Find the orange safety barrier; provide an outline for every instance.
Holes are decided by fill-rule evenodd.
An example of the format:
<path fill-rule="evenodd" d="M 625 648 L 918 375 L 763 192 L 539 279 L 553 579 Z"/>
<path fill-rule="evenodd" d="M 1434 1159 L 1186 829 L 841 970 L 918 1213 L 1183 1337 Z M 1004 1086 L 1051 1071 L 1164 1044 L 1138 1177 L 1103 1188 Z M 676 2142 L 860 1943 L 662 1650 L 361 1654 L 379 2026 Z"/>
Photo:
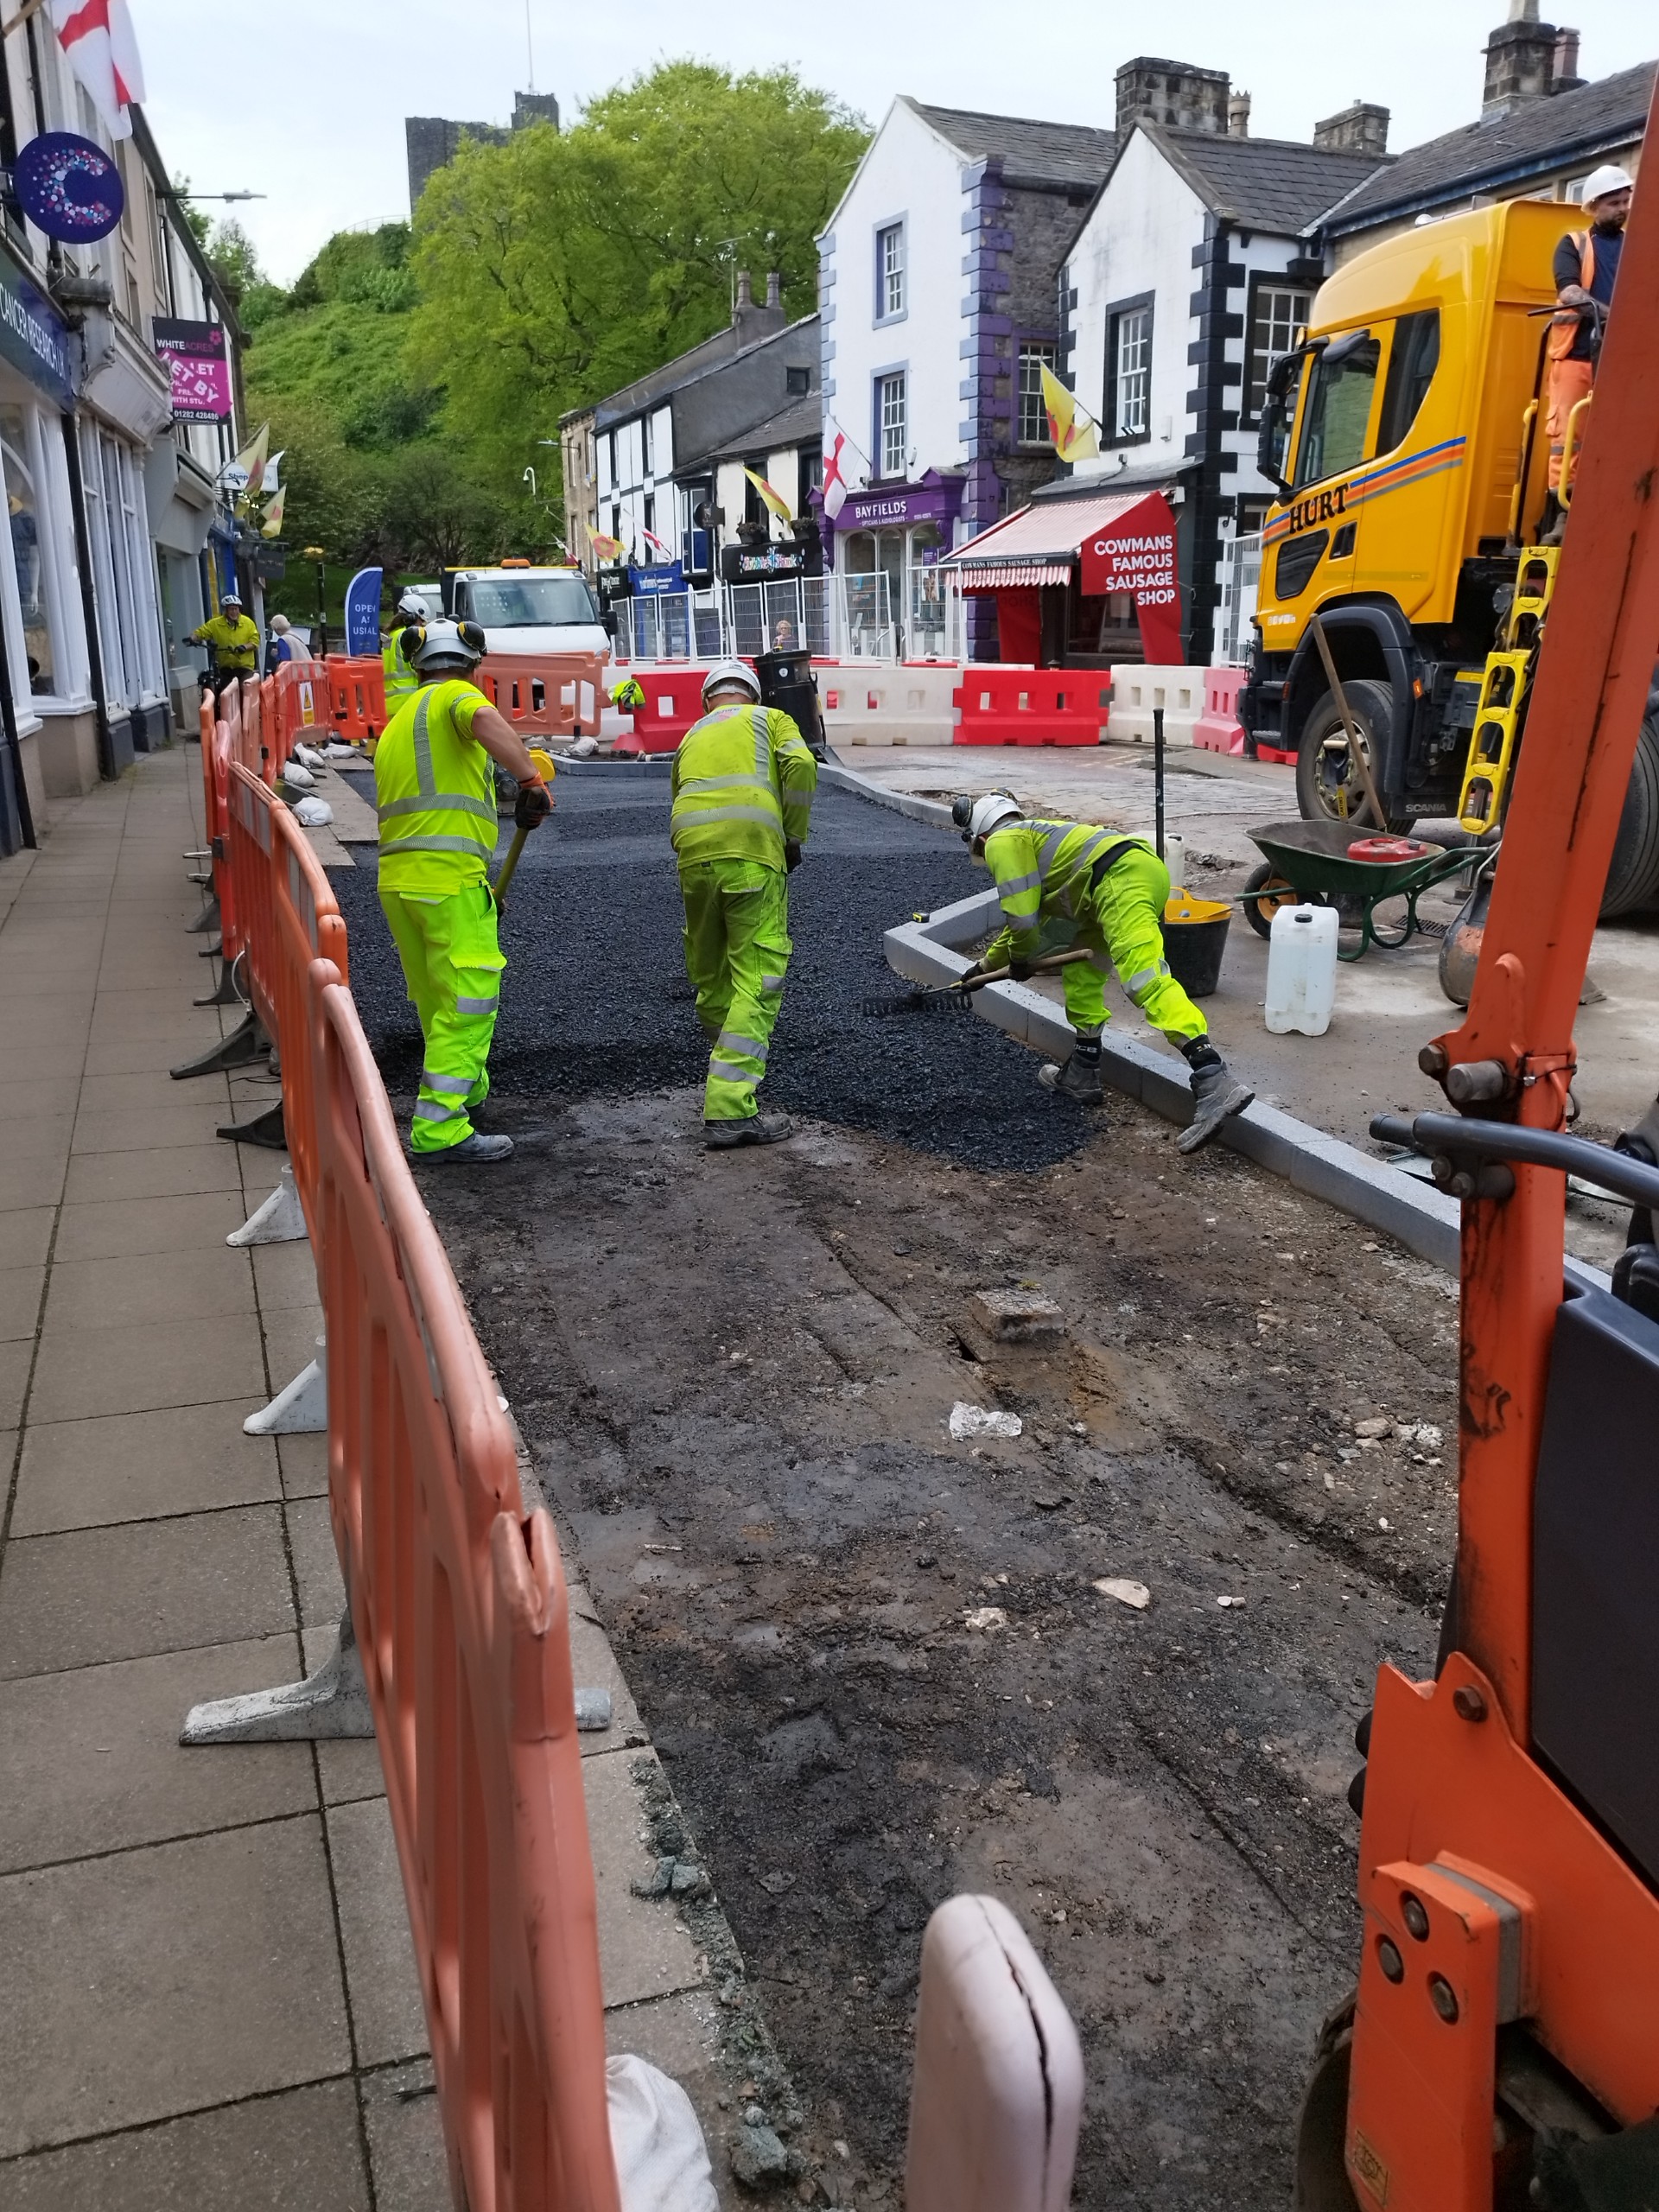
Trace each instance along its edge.
<path fill-rule="evenodd" d="M 267 696 L 266 720 L 275 768 L 278 773 L 292 754 L 296 743 L 307 741 L 308 732 L 320 737 L 327 734 L 323 725 L 327 711 L 327 671 L 323 663 L 309 660 L 297 660 L 279 664 L 267 682 L 271 688 Z"/>
<path fill-rule="evenodd" d="M 307 988 L 309 964 L 320 957 L 329 960 L 343 977 L 347 970 L 346 929 L 326 874 L 293 815 L 243 763 L 231 767 L 229 785 L 229 849 L 250 1000 L 256 1015 L 276 1046 L 282 1081 L 283 1127 L 297 1190 L 315 1251 L 319 1249 L 316 1213 L 318 1180 L 316 1121 Z"/>
<path fill-rule="evenodd" d="M 241 721 L 238 687 L 228 687 L 219 700 L 219 718 L 213 721 L 212 702 L 204 702 L 203 732 L 212 731 L 204 746 L 204 779 L 208 841 L 212 850 L 214 891 L 219 905 L 221 954 L 227 969 L 243 949 L 237 890 L 230 849 L 228 795 L 230 774 L 240 735 Z"/>
<path fill-rule="evenodd" d="M 1193 727 L 1192 741 L 1193 748 L 1222 754 L 1241 754 L 1244 749 L 1244 737 L 1237 710 L 1239 696 L 1249 673 L 1243 667 L 1222 666 L 1207 669 L 1205 673 L 1205 697 L 1203 709 Z"/>
<path fill-rule="evenodd" d="M 374 741 L 384 728 L 387 720 L 384 666 L 378 656 L 350 657 L 330 655 L 324 664 L 327 673 L 327 718 L 333 735 L 348 741 Z"/>
<path fill-rule="evenodd" d="M 520 737 L 598 734 L 603 698 L 601 687 L 604 664 L 597 654 L 485 657 L 472 678 Z"/>
<path fill-rule="evenodd" d="M 952 742 L 960 745 L 1079 746 L 1099 744 L 1106 734 L 1110 685 L 1107 671 L 969 665 L 963 669 L 962 684 L 952 692 L 952 702 L 960 715 Z"/>
<path fill-rule="evenodd" d="M 689 665 L 647 671 L 631 668 L 626 672 L 645 694 L 645 704 L 632 715 L 632 735 L 619 741 L 618 752 L 656 753 L 674 752 L 685 734 L 702 715 L 702 690 L 708 669 Z"/>
<path fill-rule="evenodd" d="M 374 1719 L 416 1949 L 454 2202 L 493 2212 L 620 2212 L 607 2116 L 596 1905 L 575 1727 L 566 1592 L 553 1523 L 543 1508 L 525 1516 L 511 1432 L 437 1233 L 419 1197 L 353 1001 L 327 961 L 308 970 L 319 1145 L 319 1249 L 328 1334 L 329 1496 L 333 1523 Z"/>

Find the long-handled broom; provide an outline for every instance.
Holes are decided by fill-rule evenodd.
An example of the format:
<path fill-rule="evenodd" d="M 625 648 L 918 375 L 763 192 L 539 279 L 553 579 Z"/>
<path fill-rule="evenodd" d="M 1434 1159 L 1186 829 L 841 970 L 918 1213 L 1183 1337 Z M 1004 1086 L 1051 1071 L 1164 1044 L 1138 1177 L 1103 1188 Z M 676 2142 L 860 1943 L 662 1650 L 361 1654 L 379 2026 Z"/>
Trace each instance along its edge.
<path fill-rule="evenodd" d="M 867 998 L 861 1002 L 860 1012 L 868 1018 L 883 1018 L 918 1013 L 963 1013 L 972 1010 L 972 995 L 990 983 L 1014 980 L 1011 967 L 1004 966 L 947 986 L 916 988 L 897 996 Z M 1091 957 L 1087 949 L 1077 948 L 1042 957 L 1029 963 L 1031 974 L 1052 973 L 1068 964 Z"/>

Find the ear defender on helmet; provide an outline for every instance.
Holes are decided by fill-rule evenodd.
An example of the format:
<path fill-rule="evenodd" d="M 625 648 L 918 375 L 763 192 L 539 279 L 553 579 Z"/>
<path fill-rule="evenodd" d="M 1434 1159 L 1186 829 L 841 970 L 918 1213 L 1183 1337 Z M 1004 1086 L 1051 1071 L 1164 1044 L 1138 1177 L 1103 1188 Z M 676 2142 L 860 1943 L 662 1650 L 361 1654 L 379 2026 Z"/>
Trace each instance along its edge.
<path fill-rule="evenodd" d="M 974 802 L 969 794 L 956 796 L 951 804 L 951 817 L 953 823 L 960 831 L 963 843 L 971 843 L 970 823 Z"/>
<path fill-rule="evenodd" d="M 416 651 L 423 642 L 426 635 L 425 624 L 422 623 L 409 626 L 398 632 L 397 642 L 398 653 L 404 661 L 412 665 Z"/>
<path fill-rule="evenodd" d="M 472 620 L 463 620 L 457 626 L 461 642 L 480 658 L 485 655 L 486 649 L 486 632 L 482 626 Z"/>

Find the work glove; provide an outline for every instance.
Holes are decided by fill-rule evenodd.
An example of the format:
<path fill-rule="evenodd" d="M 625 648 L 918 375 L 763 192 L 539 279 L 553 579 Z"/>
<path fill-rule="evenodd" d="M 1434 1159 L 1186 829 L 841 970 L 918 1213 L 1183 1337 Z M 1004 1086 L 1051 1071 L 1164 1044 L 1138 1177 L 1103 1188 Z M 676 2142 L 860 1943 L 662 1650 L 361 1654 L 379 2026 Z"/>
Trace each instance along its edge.
<path fill-rule="evenodd" d="M 539 776 L 519 781 L 513 817 L 515 827 L 526 830 L 533 830 L 550 814 L 552 803 L 546 784 Z"/>
<path fill-rule="evenodd" d="M 800 863 L 803 857 L 803 850 L 799 841 L 787 840 L 785 846 L 786 867 L 786 872 L 792 873 Z"/>
<path fill-rule="evenodd" d="M 646 705 L 646 697 L 642 686 L 633 677 L 626 677 L 614 685 L 609 694 L 613 704 L 621 711 L 636 711 Z"/>
<path fill-rule="evenodd" d="M 1027 981 L 1036 972 L 1035 963 L 1030 960 L 1012 959 L 1009 963 L 1009 972 L 1014 980 L 1022 982 Z"/>
<path fill-rule="evenodd" d="M 983 960 L 976 960 L 964 972 L 959 980 L 960 984 L 965 984 L 976 981 L 986 972 L 986 964 Z"/>

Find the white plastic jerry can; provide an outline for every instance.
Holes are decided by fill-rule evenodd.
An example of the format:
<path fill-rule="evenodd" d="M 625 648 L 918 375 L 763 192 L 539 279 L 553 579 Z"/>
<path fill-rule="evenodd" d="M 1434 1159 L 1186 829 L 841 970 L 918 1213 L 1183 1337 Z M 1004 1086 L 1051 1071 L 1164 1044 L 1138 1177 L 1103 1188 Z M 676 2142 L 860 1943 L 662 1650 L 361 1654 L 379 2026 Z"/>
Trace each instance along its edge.
<path fill-rule="evenodd" d="M 1273 913 L 1265 1004 L 1266 1027 L 1272 1033 L 1300 1032 L 1311 1036 L 1323 1035 L 1329 1027 L 1333 1007 L 1338 957 L 1338 915 L 1335 907 L 1302 905 L 1281 906 Z"/>

